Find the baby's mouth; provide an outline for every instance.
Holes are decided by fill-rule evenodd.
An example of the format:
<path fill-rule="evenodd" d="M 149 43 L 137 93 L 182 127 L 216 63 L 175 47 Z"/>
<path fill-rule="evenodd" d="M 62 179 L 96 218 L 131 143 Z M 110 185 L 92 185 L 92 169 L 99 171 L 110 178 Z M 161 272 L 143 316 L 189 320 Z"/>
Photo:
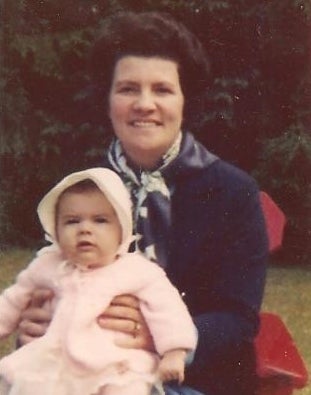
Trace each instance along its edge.
<path fill-rule="evenodd" d="M 86 249 L 91 248 L 95 245 L 94 244 L 88 241 L 80 241 L 79 243 L 78 241 L 77 247 L 81 249 Z"/>

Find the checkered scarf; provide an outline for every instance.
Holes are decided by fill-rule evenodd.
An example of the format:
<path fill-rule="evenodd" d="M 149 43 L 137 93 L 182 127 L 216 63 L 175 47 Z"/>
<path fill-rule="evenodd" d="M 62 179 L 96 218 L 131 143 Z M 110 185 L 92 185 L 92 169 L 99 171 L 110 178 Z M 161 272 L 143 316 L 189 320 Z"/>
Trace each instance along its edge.
<path fill-rule="evenodd" d="M 200 169 L 208 166 L 218 158 L 210 153 L 194 139 L 192 135 L 188 133 L 184 134 L 180 133 L 174 143 L 163 157 L 157 169 L 151 171 L 134 169 L 129 166 L 125 153 L 119 140 L 114 140 L 111 144 L 108 151 L 108 159 L 113 169 L 120 175 L 131 194 L 133 202 L 134 210 L 133 214 L 135 227 L 134 231 L 136 235 L 135 250 L 141 251 L 146 257 L 164 267 L 167 265 L 168 253 L 168 245 L 171 222 L 171 197 L 174 191 L 174 175 L 190 169 Z"/>

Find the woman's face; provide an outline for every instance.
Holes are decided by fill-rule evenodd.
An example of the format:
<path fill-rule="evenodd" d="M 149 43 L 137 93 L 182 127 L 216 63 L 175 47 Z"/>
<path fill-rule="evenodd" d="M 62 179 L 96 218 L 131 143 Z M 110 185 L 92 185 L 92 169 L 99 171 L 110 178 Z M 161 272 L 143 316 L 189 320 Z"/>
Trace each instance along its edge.
<path fill-rule="evenodd" d="M 175 140 L 181 128 L 184 103 L 184 98 L 181 88 L 177 63 L 171 60 L 155 57 L 125 56 L 116 63 L 109 98 L 109 114 L 115 134 L 119 139 L 129 159 L 137 165 L 143 168 L 150 169 L 154 168 L 165 153 Z"/>

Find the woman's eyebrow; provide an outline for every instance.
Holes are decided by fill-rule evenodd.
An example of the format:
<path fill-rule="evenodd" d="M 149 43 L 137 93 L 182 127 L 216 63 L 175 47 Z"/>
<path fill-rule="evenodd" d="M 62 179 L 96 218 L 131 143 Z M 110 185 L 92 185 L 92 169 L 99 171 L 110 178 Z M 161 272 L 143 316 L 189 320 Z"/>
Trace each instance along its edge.
<path fill-rule="evenodd" d="M 174 88 L 176 85 L 170 81 L 164 80 L 161 80 L 154 82 L 153 85 L 158 86 L 163 86 L 167 87 Z"/>
<path fill-rule="evenodd" d="M 121 79 L 123 80 L 119 80 L 115 81 L 115 86 L 118 86 L 126 84 L 137 85 L 138 85 L 138 82 L 135 81 L 130 79 Z"/>

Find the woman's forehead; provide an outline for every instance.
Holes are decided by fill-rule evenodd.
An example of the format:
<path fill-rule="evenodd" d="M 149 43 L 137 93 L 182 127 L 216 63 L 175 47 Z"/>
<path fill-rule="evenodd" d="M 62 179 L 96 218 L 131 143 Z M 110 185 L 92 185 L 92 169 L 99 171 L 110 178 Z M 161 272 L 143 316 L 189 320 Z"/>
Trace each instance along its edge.
<path fill-rule="evenodd" d="M 114 73 L 114 79 L 129 79 L 133 77 L 137 78 L 138 77 L 149 76 L 152 72 L 152 76 L 161 78 L 161 79 L 170 81 L 173 78 L 177 80 L 179 79 L 179 75 L 178 64 L 173 60 L 156 56 L 150 57 L 138 56 L 132 55 L 128 55 L 123 57 L 118 60 L 115 66 Z"/>

